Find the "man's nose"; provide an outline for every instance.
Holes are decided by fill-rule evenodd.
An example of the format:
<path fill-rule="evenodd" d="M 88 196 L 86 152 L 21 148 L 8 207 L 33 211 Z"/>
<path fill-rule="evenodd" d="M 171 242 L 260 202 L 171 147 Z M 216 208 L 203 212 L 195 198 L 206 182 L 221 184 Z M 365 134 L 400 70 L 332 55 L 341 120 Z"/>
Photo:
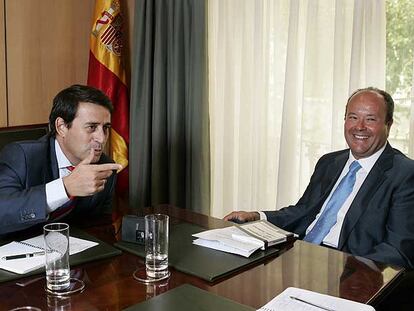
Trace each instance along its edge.
<path fill-rule="evenodd" d="M 361 119 L 357 121 L 356 126 L 357 129 L 361 130 L 366 128 L 365 121 L 362 119 Z"/>
<path fill-rule="evenodd" d="M 104 131 L 103 128 L 99 128 L 95 131 L 94 136 L 95 141 L 100 142 L 98 143 L 104 144 L 106 140 L 106 136 Z"/>

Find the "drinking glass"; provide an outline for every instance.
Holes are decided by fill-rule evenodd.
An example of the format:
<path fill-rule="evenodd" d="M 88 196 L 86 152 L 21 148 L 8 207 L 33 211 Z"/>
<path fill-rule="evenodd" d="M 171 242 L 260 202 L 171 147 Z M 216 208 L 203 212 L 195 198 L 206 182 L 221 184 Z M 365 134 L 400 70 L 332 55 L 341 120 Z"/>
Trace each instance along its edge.
<path fill-rule="evenodd" d="M 64 291 L 69 287 L 70 283 L 69 249 L 69 225 L 65 223 L 51 223 L 44 226 L 44 234 L 46 261 L 45 270 L 46 268 L 46 285 L 48 290 L 55 292 Z"/>
<path fill-rule="evenodd" d="M 168 265 L 168 253 L 169 231 L 169 219 L 168 215 L 158 214 L 145 215 L 145 253 L 146 273 L 148 278 L 157 279 L 162 279 L 169 276 Z"/>

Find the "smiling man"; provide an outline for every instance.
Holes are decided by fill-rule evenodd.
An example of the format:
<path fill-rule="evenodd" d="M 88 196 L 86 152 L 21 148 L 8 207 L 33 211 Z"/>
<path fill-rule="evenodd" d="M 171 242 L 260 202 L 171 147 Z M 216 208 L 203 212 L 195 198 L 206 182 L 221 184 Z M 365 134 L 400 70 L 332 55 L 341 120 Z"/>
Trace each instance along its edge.
<path fill-rule="evenodd" d="M 381 262 L 414 269 L 414 161 L 406 157 L 399 151 L 391 147 L 387 140 L 393 120 L 394 103 L 390 95 L 384 91 L 370 87 L 358 90 L 351 95 L 346 106 L 344 133 L 349 149 L 324 155 L 317 163 L 309 184 L 303 195 L 296 205 L 283 208 L 277 211 L 255 212 L 233 212 L 226 216 L 225 220 L 249 221 L 261 219 L 266 219 L 280 227 L 296 233 L 306 241 L 339 249 L 352 254 L 369 258 Z"/>
<path fill-rule="evenodd" d="M 73 85 L 57 94 L 54 100 L 49 119 L 50 134 L 35 141 L 26 141 L 12 143 L 4 147 L 0 154 L 0 234 L 21 230 L 50 221 L 65 221 L 78 218 L 98 217 L 104 212 L 110 212 L 117 170 L 121 169 L 120 165 L 116 164 L 103 153 L 109 134 L 111 123 L 112 104 L 107 96 L 99 90 L 91 87 L 79 85 Z"/>

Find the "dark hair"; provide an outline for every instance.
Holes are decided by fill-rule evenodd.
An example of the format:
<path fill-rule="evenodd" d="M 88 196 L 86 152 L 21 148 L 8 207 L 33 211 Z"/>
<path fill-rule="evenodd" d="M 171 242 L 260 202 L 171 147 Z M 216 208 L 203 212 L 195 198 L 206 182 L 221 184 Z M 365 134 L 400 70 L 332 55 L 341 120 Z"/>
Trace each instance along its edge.
<path fill-rule="evenodd" d="M 390 94 L 383 90 L 373 87 L 365 87 L 367 88 L 362 88 L 357 90 L 351 94 L 351 95 L 348 99 L 346 106 L 346 110 L 348 106 L 348 105 L 351 100 L 353 96 L 360 92 L 367 91 L 375 92 L 376 93 L 382 96 L 386 105 L 386 121 L 385 119 L 386 124 L 393 121 L 394 103 L 394 102 Z"/>
<path fill-rule="evenodd" d="M 69 129 L 77 113 L 79 103 L 84 102 L 91 103 L 105 107 L 112 115 L 113 107 L 111 101 L 102 91 L 93 87 L 81 85 L 73 85 L 61 91 L 57 94 L 53 100 L 53 105 L 49 117 L 49 135 L 56 136 L 56 131 L 55 122 L 58 117 L 61 117 L 65 122 L 65 123 Z"/>

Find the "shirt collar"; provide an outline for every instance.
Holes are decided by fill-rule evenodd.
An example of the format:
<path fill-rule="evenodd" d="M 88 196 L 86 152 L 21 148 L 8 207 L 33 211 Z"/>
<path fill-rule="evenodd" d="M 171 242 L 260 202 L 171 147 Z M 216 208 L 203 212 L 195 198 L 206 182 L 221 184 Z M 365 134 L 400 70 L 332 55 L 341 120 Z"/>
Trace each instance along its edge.
<path fill-rule="evenodd" d="M 357 160 L 361 166 L 364 171 L 369 172 L 372 168 L 385 149 L 387 142 L 386 142 L 383 147 L 370 156 L 366 158 L 362 158 Z M 351 151 L 350 149 L 349 154 L 349 158 L 347 164 L 348 168 L 352 162 L 356 160 Z"/>
<path fill-rule="evenodd" d="M 55 140 L 55 151 L 58 165 L 59 169 L 65 168 L 69 166 L 72 166 L 71 162 L 69 161 L 63 152 L 56 138 Z"/>

